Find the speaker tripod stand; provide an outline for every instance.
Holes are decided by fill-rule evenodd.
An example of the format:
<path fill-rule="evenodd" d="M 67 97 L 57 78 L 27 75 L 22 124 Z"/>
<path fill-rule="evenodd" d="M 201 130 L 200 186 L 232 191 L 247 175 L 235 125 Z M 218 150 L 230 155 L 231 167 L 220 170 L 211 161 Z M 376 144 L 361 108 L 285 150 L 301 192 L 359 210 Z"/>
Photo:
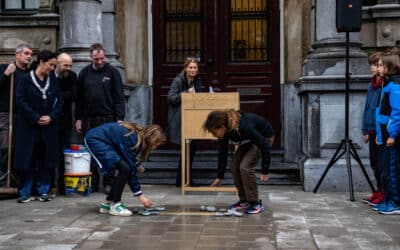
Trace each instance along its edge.
<path fill-rule="evenodd" d="M 353 182 L 351 164 L 351 155 L 359 165 L 372 191 L 375 192 L 375 189 L 366 171 L 364 166 L 361 161 L 360 157 L 359 157 L 351 139 L 349 139 L 349 84 L 350 80 L 349 65 L 349 33 L 347 30 L 346 35 L 346 62 L 345 85 L 345 138 L 341 140 L 341 142 L 335 152 L 333 156 L 329 162 L 326 168 L 313 191 L 315 194 L 319 188 L 327 173 L 342 156 L 345 155 L 348 177 L 349 184 L 350 200 L 354 202 L 354 197 Z"/>

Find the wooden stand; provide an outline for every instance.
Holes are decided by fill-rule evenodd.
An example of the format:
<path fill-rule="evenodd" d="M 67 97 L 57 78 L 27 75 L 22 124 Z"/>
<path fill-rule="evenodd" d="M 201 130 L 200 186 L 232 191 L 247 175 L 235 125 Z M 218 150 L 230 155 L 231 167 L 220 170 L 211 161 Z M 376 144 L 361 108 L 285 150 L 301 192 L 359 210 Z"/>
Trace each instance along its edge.
<path fill-rule="evenodd" d="M 203 131 L 202 126 L 210 112 L 219 109 L 232 109 L 239 110 L 240 105 L 238 92 L 227 92 L 225 93 L 182 93 L 181 96 L 181 127 L 182 131 L 181 142 L 181 166 L 182 164 L 181 173 L 182 179 L 181 187 L 182 195 L 184 195 L 186 191 L 212 191 L 237 192 L 236 187 L 212 187 L 208 186 L 198 187 L 190 187 L 190 139 L 216 139 L 211 134 Z"/>

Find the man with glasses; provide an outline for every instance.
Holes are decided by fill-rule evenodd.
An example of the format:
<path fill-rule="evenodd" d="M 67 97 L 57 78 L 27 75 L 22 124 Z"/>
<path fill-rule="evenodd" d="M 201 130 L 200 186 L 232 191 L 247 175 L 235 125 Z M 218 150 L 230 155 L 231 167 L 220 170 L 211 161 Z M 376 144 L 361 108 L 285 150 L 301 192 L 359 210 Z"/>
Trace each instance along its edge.
<path fill-rule="evenodd" d="M 25 43 L 17 46 L 15 50 L 15 62 L 8 64 L 1 64 L 0 67 L 0 168 L 1 166 L 0 172 L 5 170 L 7 162 L 8 141 L 9 129 L 10 100 L 11 88 L 11 77 L 13 74 L 13 85 L 15 90 L 16 85 L 21 78 L 30 72 L 28 67 L 31 61 L 32 56 L 33 52 L 31 46 Z M 15 113 L 15 110 L 12 111 Z"/>
<path fill-rule="evenodd" d="M 70 148 L 71 144 L 71 135 L 73 126 L 73 122 L 72 105 L 75 102 L 77 90 L 77 76 L 72 70 L 73 61 L 71 56 L 66 53 L 60 53 L 57 58 L 57 65 L 54 71 L 58 84 L 60 91 L 62 97 L 64 102 L 63 111 L 59 121 L 59 157 L 58 178 L 55 172 L 53 173 L 52 182 L 51 193 L 50 195 L 54 197 L 56 193 L 54 189 L 58 186 L 58 194 L 65 194 L 64 179 L 63 180 L 64 170 L 64 149 Z"/>

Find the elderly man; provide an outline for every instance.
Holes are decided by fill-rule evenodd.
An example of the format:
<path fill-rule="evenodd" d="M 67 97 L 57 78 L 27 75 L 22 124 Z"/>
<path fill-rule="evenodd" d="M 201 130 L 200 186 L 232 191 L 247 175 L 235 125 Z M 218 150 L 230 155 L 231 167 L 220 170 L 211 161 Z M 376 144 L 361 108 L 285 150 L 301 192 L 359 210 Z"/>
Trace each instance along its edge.
<path fill-rule="evenodd" d="M 82 69 L 78 78 L 78 91 L 75 114 L 76 121 L 75 126 L 77 132 L 85 134 L 90 129 L 108 122 L 122 121 L 125 116 L 125 102 L 123 92 L 123 85 L 121 76 L 119 72 L 116 68 L 105 62 L 105 48 L 100 44 L 97 43 L 92 45 L 90 51 L 91 63 Z M 93 181 L 93 191 L 97 191 L 99 178 L 96 166 L 92 165 Z M 107 193 L 112 183 L 112 176 L 105 176 L 103 184 L 105 193 Z"/>
<path fill-rule="evenodd" d="M 9 129 L 10 97 L 11 75 L 14 75 L 14 89 L 17 82 L 25 75 L 29 73 L 28 65 L 30 64 L 33 52 L 31 46 L 27 44 L 21 44 L 16 47 L 15 52 L 15 62 L 8 64 L 1 64 L 0 67 L 0 173 L 2 167 L 4 172 L 5 171 L 7 160 L 8 141 Z"/>
<path fill-rule="evenodd" d="M 63 153 L 65 148 L 70 148 L 71 142 L 71 136 L 73 125 L 73 121 L 72 106 L 76 99 L 77 87 L 77 75 L 71 70 L 73 63 L 72 58 L 69 54 L 65 53 L 60 53 L 57 58 L 57 65 L 54 73 L 58 82 L 61 95 L 64 101 L 63 111 L 59 121 L 59 147 L 60 151 L 59 154 L 60 164 L 58 168 L 58 176 L 54 173 L 55 176 L 52 179 L 52 190 L 51 195 L 55 197 L 55 192 L 54 188 L 58 187 L 58 191 L 61 195 L 65 193 L 64 181 L 63 177 L 64 171 L 64 157 Z"/>

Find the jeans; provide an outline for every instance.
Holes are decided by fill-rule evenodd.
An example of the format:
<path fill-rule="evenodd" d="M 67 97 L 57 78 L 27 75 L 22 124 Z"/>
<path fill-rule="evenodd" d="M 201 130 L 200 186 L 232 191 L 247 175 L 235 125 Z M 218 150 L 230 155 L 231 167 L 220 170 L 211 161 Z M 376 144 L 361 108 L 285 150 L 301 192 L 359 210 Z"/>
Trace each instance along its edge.
<path fill-rule="evenodd" d="M 38 195 L 47 194 L 49 193 L 50 187 L 50 171 L 52 171 L 52 169 L 48 169 L 41 167 L 40 167 L 36 169 L 32 168 L 22 171 L 20 171 L 19 175 L 19 179 L 18 192 L 20 197 L 30 197 L 33 190 L 32 190 L 34 183 L 35 182 L 36 182 L 36 186 L 35 184 L 36 190 Z"/>

